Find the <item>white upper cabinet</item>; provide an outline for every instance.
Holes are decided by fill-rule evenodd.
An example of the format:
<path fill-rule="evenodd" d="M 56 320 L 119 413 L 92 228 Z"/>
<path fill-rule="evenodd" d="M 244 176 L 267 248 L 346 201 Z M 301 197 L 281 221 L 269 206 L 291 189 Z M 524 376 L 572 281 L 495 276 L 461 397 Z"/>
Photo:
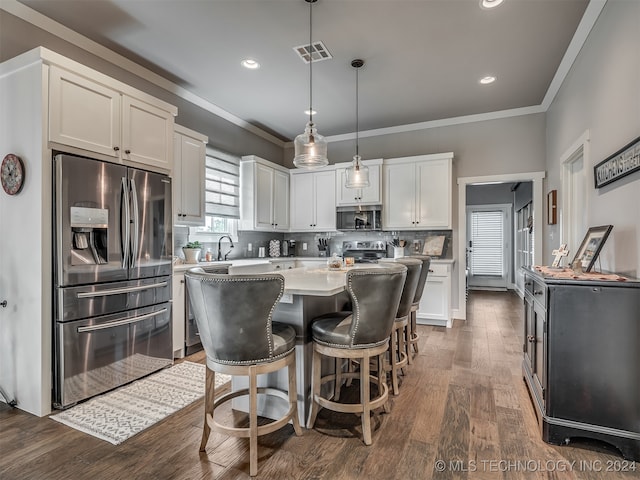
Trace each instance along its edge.
<path fill-rule="evenodd" d="M 164 110 L 132 97 L 123 94 L 122 99 L 122 146 L 121 153 L 124 163 L 133 163 L 148 167 L 156 167 L 169 172 L 172 168 L 172 147 L 174 124 L 174 118 L 172 114 Z"/>
<path fill-rule="evenodd" d="M 255 156 L 244 156 L 241 161 L 240 187 L 241 185 L 240 202 L 241 217 L 240 224 L 240 230 L 277 231 L 288 231 L 289 227 L 289 172 L 286 168 Z"/>
<path fill-rule="evenodd" d="M 309 172 L 291 171 L 291 230 L 296 232 L 303 231 L 336 231 L 336 186 L 335 171 L 332 167 L 325 170 Z"/>
<path fill-rule="evenodd" d="M 370 186 L 365 188 L 359 189 L 346 188 L 345 185 L 346 176 L 345 171 L 353 164 L 349 163 L 344 163 L 336 164 L 336 206 L 371 205 L 378 205 L 382 203 L 381 186 L 381 176 L 382 158 L 375 160 L 368 160 L 361 162 L 369 168 L 369 174 Z"/>
<path fill-rule="evenodd" d="M 66 146 L 111 157 L 117 162 L 168 173 L 172 170 L 174 117 L 177 112 L 175 107 L 129 87 L 124 87 L 119 82 L 84 67 L 82 75 L 52 64 L 49 76 L 49 141 Z M 96 78 L 90 78 L 93 73 Z"/>
<path fill-rule="evenodd" d="M 118 158 L 121 144 L 120 111 L 121 104 L 119 92 L 99 84 L 68 71 L 52 66 L 50 70 L 49 115 L 49 141 L 72 146 L 85 150 Z"/>
<path fill-rule="evenodd" d="M 384 160 L 383 169 L 383 229 L 388 230 L 400 229 L 404 230 L 411 229 L 451 229 L 452 189 L 452 165 L 453 153 L 446 153 Z"/>
<path fill-rule="evenodd" d="M 205 224 L 205 169 L 207 137 L 196 132 L 185 128 L 179 125 L 175 125 L 173 144 L 174 148 L 173 175 L 173 202 L 174 224 L 196 226 Z"/>

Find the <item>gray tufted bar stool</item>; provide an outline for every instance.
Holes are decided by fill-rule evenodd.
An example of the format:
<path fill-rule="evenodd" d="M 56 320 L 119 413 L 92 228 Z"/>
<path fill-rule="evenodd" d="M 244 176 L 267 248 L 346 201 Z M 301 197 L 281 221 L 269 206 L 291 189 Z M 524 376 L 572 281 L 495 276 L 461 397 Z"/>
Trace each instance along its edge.
<path fill-rule="evenodd" d="M 388 397 L 388 389 L 385 378 L 384 359 L 395 316 L 401 296 L 407 269 L 402 265 L 388 264 L 388 266 L 371 268 L 356 268 L 346 273 L 346 289 L 352 304 L 352 312 L 337 312 L 324 315 L 315 319 L 312 324 L 313 352 L 311 387 L 312 391 L 312 405 L 307 424 L 307 428 L 313 428 L 318 412 L 321 407 L 338 412 L 359 414 L 361 418 L 363 437 L 365 445 L 371 445 L 372 439 L 370 411 L 386 404 Z M 351 361 L 359 361 L 360 368 L 359 372 L 347 372 L 340 375 L 348 379 L 356 378 L 360 381 L 359 403 L 338 403 L 321 396 L 321 384 L 336 380 L 336 374 L 321 376 L 322 356 Z M 377 357 L 379 362 L 377 378 L 370 375 L 370 360 Z M 370 383 L 375 382 L 378 387 L 377 395 L 371 400 Z"/>
<path fill-rule="evenodd" d="M 409 321 L 409 317 L 420 275 L 422 267 L 422 261 L 407 257 L 395 259 L 395 263 L 401 264 L 407 266 L 407 274 L 398 308 L 390 337 L 389 350 L 389 362 L 388 369 L 391 375 L 392 391 L 394 395 L 399 395 L 399 388 L 398 375 L 400 370 L 408 364 L 408 358 L 406 344 Z"/>
<path fill-rule="evenodd" d="M 423 264 L 411 310 L 409 324 L 410 324 L 407 346 L 407 355 L 408 363 L 411 364 L 412 362 L 413 353 L 417 354 L 419 350 L 418 344 L 419 336 L 417 332 L 417 313 L 424 290 L 428 274 L 430 271 L 431 257 L 426 255 L 413 255 L 409 258 L 416 258 L 422 261 Z"/>
<path fill-rule="evenodd" d="M 232 436 L 250 438 L 250 476 L 257 476 L 258 464 L 257 437 L 270 433 L 284 426 L 291 421 L 296 434 L 301 435 L 297 411 L 296 367 L 295 356 L 295 333 L 292 327 L 272 321 L 272 315 L 284 291 L 284 277 L 278 274 L 244 275 L 207 274 L 200 268 L 192 268 L 185 275 L 191 304 L 200 334 L 200 338 L 206 354 L 205 420 L 200 450 L 204 452 L 211 430 Z M 244 428 L 224 425 L 215 420 L 215 409 L 234 398 L 249 395 L 249 427 Z M 265 425 L 258 426 L 257 411 L 258 393 L 279 397 L 289 403 L 289 409 L 283 417 Z M 216 399 L 214 394 L 215 372 L 249 377 L 249 387 L 223 395 Z M 257 375 L 276 371 L 288 367 L 288 393 L 277 389 L 257 386 Z"/>

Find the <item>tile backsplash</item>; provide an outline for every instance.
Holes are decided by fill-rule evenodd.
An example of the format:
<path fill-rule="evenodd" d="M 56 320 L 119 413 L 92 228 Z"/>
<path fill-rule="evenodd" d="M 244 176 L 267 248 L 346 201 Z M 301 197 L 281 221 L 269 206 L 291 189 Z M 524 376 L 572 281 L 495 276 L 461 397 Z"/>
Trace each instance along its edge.
<path fill-rule="evenodd" d="M 405 256 L 414 253 L 422 253 L 425 240 L 438 236 L 444 236 L 444 243 L 442 255 L 435 258 L 453 259 L 452 230 L 425 230 L 421 231 L 338 232 L 282 233 L 246 231 L 238 231 L 238 241 L 234 243 L 234 248 L 230 249 L 228 240 L 222 243 L 221 249 L 222 255 L 229 252 L 227 259 L 258 258 L 259 247 L 265 247 L 265 255 L 269 257 L 269 243 L 272 239 L 279 240 L 281 244 L 285 241 L 295 240 L 295 251 L 289 250 L 289 256 L 304 256 L 317 257 L 324 253 L 330 256 L 334 253 L 342 256 L 342 245 L 344 241 L 365 240 L 381 240 L 390 245 L 393 239 L 405 240 Z M 174 255 L 184 258 L 181 247 L 194 238 L 189 238 L 188 227 L 174 227 Z M 202 242 L 203 246 L 202 257 L 209 247 L 215 258 L 217 254 L 218 242 Z M 320 248 L 320 239 L 327 239 L 327 252 L 322 252 Z M 392 246 L 388 246 L 387 256 L 393 256 Z"/>

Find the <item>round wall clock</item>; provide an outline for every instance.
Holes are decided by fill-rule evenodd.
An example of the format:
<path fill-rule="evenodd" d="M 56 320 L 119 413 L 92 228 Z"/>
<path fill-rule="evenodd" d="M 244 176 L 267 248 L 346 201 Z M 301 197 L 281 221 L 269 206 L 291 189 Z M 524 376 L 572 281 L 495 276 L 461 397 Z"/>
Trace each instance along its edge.
<path fill-rule="evenodd" d="M 25 175 L 23 162 L 19 157 L 13 154 L 7 154 L 4 158 L 0 167 L 0 181 L 5 192 L 10 195 L 14 195 L 20 192 L 24 182 L 24 177 Z"/>

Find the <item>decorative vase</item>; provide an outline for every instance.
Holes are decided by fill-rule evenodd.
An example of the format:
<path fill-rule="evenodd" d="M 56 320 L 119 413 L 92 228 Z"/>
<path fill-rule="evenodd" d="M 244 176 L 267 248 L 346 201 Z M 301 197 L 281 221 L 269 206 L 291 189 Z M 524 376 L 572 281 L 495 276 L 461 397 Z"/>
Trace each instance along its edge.
<path fill-rule="evenodd" d="M 201 252 L 201 248 L 187 248 L 183 247 L 182 249 L 185 257 L 185 263 L 190 264 L 197 264 L 199 261 Z"/>

